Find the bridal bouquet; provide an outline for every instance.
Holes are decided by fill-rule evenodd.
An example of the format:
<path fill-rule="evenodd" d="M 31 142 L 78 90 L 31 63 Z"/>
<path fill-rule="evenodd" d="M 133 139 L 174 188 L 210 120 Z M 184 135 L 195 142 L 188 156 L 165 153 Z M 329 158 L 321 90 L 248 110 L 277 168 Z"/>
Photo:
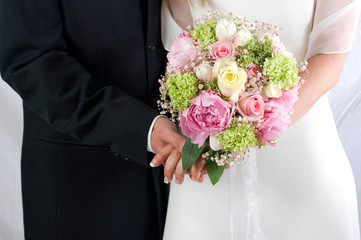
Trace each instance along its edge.
<path fill-rule="evenodd" d="M 298 73 L 306 69 L 306 62 L 298 66 L 291 53 L 287 52 L 278 35 L 279 31 L 278 26 L 257 21 L 251 22 L 240 16 L 232 14 L 224 15 L 217 11 L 210 13 L 202 19 L 197 20 L 193 30 L 189 28 L 180 34 L 174 41 L 167 56 L 168 61 L 166 74 L 159 81 L 161 85 L 160 90 L 161 98 L 158 102 L 163 114 L 170 113 L 173 121 L 178 122 L 182 133 L 188 138 L 182 152 L 182 163 L 184 169 L 188 169 L 202 153 L 206 161 L 207 170 L 212 184 L 216 184 L 222 175 L 226 164 L 231 165 L 247 158 L 248 148 L 260 148 L 266 145 L 276 145 L 281 132 L 285 130 L 290 123 L 290 116 L 293 112 L 293 105 L 297 98 L 298 90 L 302 81 Z"/>

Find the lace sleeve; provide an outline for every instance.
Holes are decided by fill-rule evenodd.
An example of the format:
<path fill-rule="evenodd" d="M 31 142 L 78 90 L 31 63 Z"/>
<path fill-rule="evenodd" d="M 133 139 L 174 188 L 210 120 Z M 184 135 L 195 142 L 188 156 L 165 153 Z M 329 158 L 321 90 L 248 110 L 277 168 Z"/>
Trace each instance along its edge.
<path fill-rule="evenodd" d="M 184 0 L 163 0 L 162 3 L 161 17 L 162 23 L 162 40 L 164 48 L 169 51 L 169 49 L 175 37 L 180 34 L 182 30 L 186 28 L 189 25 L 193 25 L 193 21 L 188 1 Z"/>
<path fill-rule="evenodd" d="M 317 54 L 328 54 L 348 52 L 351 47 L 356 30 L 360 7 L 360 0 L 317 0 L 312 31 L 311 32 L 309 38 L 308 48 L 305 59 L 307 60 Z"/>

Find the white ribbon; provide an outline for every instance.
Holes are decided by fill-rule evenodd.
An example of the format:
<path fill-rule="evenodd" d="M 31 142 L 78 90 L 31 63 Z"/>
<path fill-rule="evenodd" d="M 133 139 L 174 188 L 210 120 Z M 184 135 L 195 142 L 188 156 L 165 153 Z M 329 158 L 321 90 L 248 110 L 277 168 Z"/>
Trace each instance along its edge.
<path fill-rule="evenodd" d="M 237 165 L 235 165 L 230 168 L 230 181 L 229 188 L 230 186 L 229 193 L 229 209 L 230 223 L 230 227 L 231 233 L 230 231 L 231 236 L 231 240 L 234 240 L 234 220 L 235 204 L 235 200 L 236 174 L 236 170 Z"/>
<path fill-rule="evenodd" d="M 240 164 L 241 170 L 241 186 L 243 190 L 243 194 L 242 197 L 244 198 L 246 206 L 245 219 L 246 223 L 246 229 L 243 240 L 264 240 L 268 239 L 262 233 L 260 212 L 259 203 L 259 199 L 257 193 L 258 181 L 257 166 L 256 149 L 250 149 L 249 155 L 247 159 Z M 231 240 L 234 240 L 234 221 L 235 203 L 235 199 L 237 172 L 236 165 L 231 167 L 230 172 L 230 181 L 229 204 L 230 228 Z"/>

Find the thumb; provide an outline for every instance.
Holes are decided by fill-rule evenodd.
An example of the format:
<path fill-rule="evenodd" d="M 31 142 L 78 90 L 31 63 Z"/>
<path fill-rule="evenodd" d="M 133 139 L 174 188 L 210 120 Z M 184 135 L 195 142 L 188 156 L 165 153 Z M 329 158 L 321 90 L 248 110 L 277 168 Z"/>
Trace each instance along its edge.
<path fill-rule="evenodd" d="M 187 138 L 179 134 L 175 128 L 174 129 L 170 129 L 164 137 L 165 137 L 165 141 L 171 144 L 180 152 L 182 152 L 182 150 Z"/>
<path fill-rule="evenodd" d="M 177 151 L 181 152 L 187 138 L 178 133 L 177 129 L 174 123 L 165 118 L 158 118 L 155 124 L 154 131 L 158 133 L 157 135 L 160 139 L 162 142 L 171 144 Z"/>

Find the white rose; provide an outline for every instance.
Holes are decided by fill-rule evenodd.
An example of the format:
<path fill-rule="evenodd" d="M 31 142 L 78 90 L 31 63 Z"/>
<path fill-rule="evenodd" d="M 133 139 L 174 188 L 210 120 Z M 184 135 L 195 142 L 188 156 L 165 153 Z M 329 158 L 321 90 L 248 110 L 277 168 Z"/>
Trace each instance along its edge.
<path fill-rule="evenodd" d="M 212 69 L 212 75 L 213 79 L 217 79 L 219 74 L 220 68 L 224 66 L 228 66 L 237 67 L 237 63 L 234 61 L 229 59 L 223 58 L 217 60 L 216 61 Z"/>
<path fill-rule="evenodd" d="M 247 80 L 247 75 L 245 71 L 237 65 L 235 61 L 227 59 L 218 59 L 215 64 L 212 71 L 213 78 L 217 79 L 217 83 L 222 95 L 229 97 L 232 102 L 237 102 L 240 92 L 245 89 L 245 84 Z"/>
<path fill-rule="evenodd" d="M 277 98 L 281 96 L 282 96 L 282 92 L 281 88 L 272 82 L 271 82 L 267 84 L 263 89 L 264 94 L 269 98 Z"/>
<path fill-rule="evenodd" d="M 217 135 L 210 135 L 209 140 L 210 148 L 214 151 L 218 151 L 222 149 L 222 145 L 221 144 L 217 138 Z"/>
<path fill-rule="evenodd" d="M 230 22 L 225 19 L 222 19 L 217 23 L 216 28 L 216 36 L 218 40 L 232 40 L 232 39 L 235 35 L 237 30 L 236 29 L 236 25 L 232 22 Z"/>
<path fill-rule="evenodd" d="M 236 35 L 236 42 L 237 46 L 243 46 L 247 45 L 249 41 L 250 41 L 252 37 L 252 33 L 250 31 L 246 29 L 243 29 L 239 31 Z"/>
<path fill-rule="evenodd" d="M 203 82 L 207 82 L 211 80 L 212 80 L 212 67 L 211 65 L 207 63 L 202 63 L 204 64 L 199 65 L 196 71 L 196 75 L 198 79 L 199 79 Z"/>

